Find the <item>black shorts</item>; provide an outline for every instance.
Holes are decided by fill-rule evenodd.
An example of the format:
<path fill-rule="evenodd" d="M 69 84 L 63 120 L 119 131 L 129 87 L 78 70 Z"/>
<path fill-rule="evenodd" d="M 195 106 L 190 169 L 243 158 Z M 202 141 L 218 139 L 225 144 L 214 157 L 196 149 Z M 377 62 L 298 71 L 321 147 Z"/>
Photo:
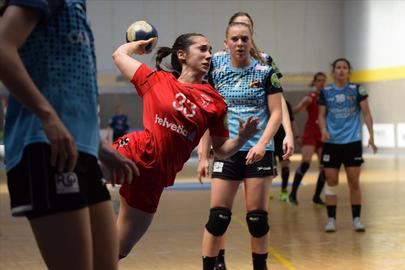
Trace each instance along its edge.
<path fill-rule="evenodd" d="M 50 145 L 43 143 L 28 144 L 24 149 L 23 156 L 19 164 L 7 172 L 7 178 L 11 204 L 11 211 L 13 216 L 25 216 L 29 218 L 40 217 L 62 212 L 75 210 L 110 199 L 110 195 L 102 178 L 102 174 L 95 156 L 80 152 L 75 172 L 57 174 L 55 168 L 50 166 Z"/>
<path fill-rule="evenodd" d="M 250 165 L 245 165 L 246 161 L 246 156 L 249 151 L 239 151 L 234 155 L 226 160 L 222 160 L 214 159 L 212 171 L 212 178 L 218 178 L 226 180 L 231 180 L 240 181 L 247 178 L 251 178 L 271 176 L 276 176 L 277 172 L 274 163 L 274 157 L 272 151 L 267 151 L 264 156 L 263 159 Z"/>
<path fill-rule="evenodd" d="M 337 144 L 325 143 L 323 147 L 321 164 L 322 163 L 325 168 L 337 168 L 339 169 L 342 164 L 346 167 L 360 167 L 364 161 L 362 157 L 362 145 L 361 141 L 345 144 Z"/>

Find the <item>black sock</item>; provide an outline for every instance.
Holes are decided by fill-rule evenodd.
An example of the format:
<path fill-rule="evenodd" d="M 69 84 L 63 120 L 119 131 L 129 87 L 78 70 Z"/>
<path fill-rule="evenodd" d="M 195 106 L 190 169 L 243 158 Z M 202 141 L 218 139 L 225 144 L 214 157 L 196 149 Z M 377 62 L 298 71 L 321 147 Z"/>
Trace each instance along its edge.
<path fill-rule="evenodd" d="M 294 180 L 292 185 L 292 189 L 290 194 L 291 196 L 296 197 L 296 194 L 302 180 L 302 179 L 309 168 L 309 163 L 307 162 L 302 162 L 297 169 L 295 173 Z"/>
<path fill-rule="evenodd" d="M 338 206 L 334 205 L 327 205 L 327 212 L 328 218 L 335 218 L 336 220 L 336 207 Z"/>
<path fill-rule="evenodd" d="M 321 193 L 323 188 L 325 184 L 325 175 L 323 170 L 321 170 L 318 176 L 314 197 L 316 199 L 320 198 Z"/>
<path fill-rule="evenodd" d="M 361 205 L 352 205 L 352 217 L 353 219 L 357 217 L 360 217 L 361 211 Z"/>
<path fill-rule="evenodd" d="M 253 270 L 267 270 L 266 259 L 267 261 L 268 253 L 262 254 L 252 253 L 253 265 Z"/>
<path fill-rule="evenodd" d="M 217 256 L 212 257 L 204 256 L 202 257 L 203 265 L 203 270 L 214 270 L 217 257 Z"/>
<path fill-rule="evenodd" d="M 289 167 L 283 167 L 282 170 L 282 191 L 285 191 L 287 189 L 289 176 L 290 175 L 290 171 Z"/>
<path fill-rule="evenodd" d="M 224 249 L 220 249 L 217 259 L 216 258 L 217 263 L 223 263 L 221 264 L 225 265 L 225 251 Z"/>

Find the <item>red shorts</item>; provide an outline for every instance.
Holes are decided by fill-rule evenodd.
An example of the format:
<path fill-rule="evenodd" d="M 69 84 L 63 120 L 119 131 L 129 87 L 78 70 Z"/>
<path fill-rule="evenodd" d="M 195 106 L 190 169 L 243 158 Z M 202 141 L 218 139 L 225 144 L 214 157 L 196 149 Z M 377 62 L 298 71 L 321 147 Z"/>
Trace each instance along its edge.
<path fill-rule="evenodd" d="M 312 127 L 310 128 L 306 127 L 302 138 L 302 146 L 306 145 L 310 145 L 315 146 L 315 149 L 320 149 L 323 145 L 322 141 L 321 140 L 321 134 L 319 128 L 320 127 Z"/>
<path fill-rule="evenodd" d="M 132 184 L 123 184 L 120 189 L 120 195 L 124 197 L 129 206 L 150 213 L 155 213 L 157 209 L 162 192 L 167 183 L 166 174 L 161 171 L 157 165 L 154 156 L 154 148 L 149 139 L 147 134 L 140 132 L 135 132 L 126 135 L 117 140 L 113 145 L 122 155 L 134 161 L 137 165 L 140 171 L 140 176 L 134 178 Z"/>

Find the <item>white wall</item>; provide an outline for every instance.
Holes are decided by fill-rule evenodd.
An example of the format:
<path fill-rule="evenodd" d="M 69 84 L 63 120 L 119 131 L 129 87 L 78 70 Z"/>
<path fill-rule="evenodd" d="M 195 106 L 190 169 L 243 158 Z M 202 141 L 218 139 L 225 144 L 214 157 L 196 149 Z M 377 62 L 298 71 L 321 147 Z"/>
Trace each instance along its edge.
<path fill-rule="evenodd" d="M 346 55 L 352 62 L 354 68 L 363 70 L 380 68 L 405 66 L 405 1 L 401 0 L 376 0 L 360 1 L 346 0 L 344 6 L 344 50 Z"/>
<path fill-rule="evenodd" d="M 329 65 L 334 58 L 342 56 L 343 50 L 343 26 L 342 19 L 343 3 L 338 0 L 232 0 L 135 0 L 131 1 L 113 0 L 88 0 L 88 14 L 96 39 L 96 51 L 98 59 L 98 68 L 100 73 L 116 73 L 111 60 L 111 54 L 116 47 L 125 40 L 125 32 L 129 24 L 137 20 L 146 20 L 155 25 L 159 33 L 159 46 L 171 46 L 175 37 L 182 33 L 189 32 L 199 32 L 209 36 L 215 51 L 222 48 L 226 25 L 230 16 L 237 11 L 246 11 L 254 18 L 256 32 L 255 41 L 262 50 L 271 54 L 280 67 L 283 73 L 304 73 L 320 71 L 329 71 Z M 150 64 L 148 56 L 141 59 Z"/>

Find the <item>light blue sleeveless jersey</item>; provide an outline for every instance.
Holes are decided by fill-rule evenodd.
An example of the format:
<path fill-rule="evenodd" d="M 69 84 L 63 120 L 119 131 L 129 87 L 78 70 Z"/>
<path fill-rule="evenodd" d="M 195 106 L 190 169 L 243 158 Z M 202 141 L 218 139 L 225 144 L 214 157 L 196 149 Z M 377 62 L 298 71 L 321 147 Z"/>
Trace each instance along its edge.
<path fill-rule="evenodd" d="M 338 88 L 333 84 L 326 87 L 321 91 L 320 95 L 319 104 L 326 107 L 326 127 L 329 133 L 330 138 L 329 138 L 328 143 L 339 144 L 345 144 L 358 141 L 361 141 L 361 109 L 359 103 L 368 97 L 367 93 L 363 87 L 350 83 L 342 88 Z"/>
<path fill-rule="evenodd" d="M 255 145 L 256 145 L 263 133 L 269 119 L 269 112 L 267 100 L 267 95 L 274 94 L 282 91 L 278 77 L 271 66 L 267 65 L 262 65 L 255 59 L 251 57 L 251 63 L 247 68 L 237 69 L 231 66 L 229 53 L 222 51 L 214 54 L 212 58 L 212 69 L 210 73 L 210 81 L 215 89 L 223 96 L 227 103 L 228 107 L 228 114 L 230 137 L 232 138 L 236 136 L 238 132 L 239 123 L 238 119 L 241 118 L 244 122 L 250 115 L 260 119 L 259 127 L 262 129 L 257 134 L 242 146 L 241 151 L 247 151 Z M 273 141 L 267 146 L 266 150 L 274 151 Z"/>
<path fill-rule="evenodd" d="M 97 156 L 99 144 L 99 132 L 97 116 L 98 91 L 96 79 L 96 66 L 92 33 L 87 23 L 84 0 L 66 0 L 62 9 L 54 11 L 48 1 L 40 0 L 10 0 L 9 5 L 22 5 L 35 8 L 41 11 L 44 16 L 33 31 L 19 51 L 21 57 L 31 77 L 38 88 L 52 105 L 67 128 L 75 139 L 78 150 L 92 155 Z M 39 119 L 26 109 L 12 97 L 10 97 L 7 110 L 5 130 L 6 167 L 8 171 L 20 162 L 24 147 L 29 144 L 39 142 L 48 142 L 40 123 Z"/>

